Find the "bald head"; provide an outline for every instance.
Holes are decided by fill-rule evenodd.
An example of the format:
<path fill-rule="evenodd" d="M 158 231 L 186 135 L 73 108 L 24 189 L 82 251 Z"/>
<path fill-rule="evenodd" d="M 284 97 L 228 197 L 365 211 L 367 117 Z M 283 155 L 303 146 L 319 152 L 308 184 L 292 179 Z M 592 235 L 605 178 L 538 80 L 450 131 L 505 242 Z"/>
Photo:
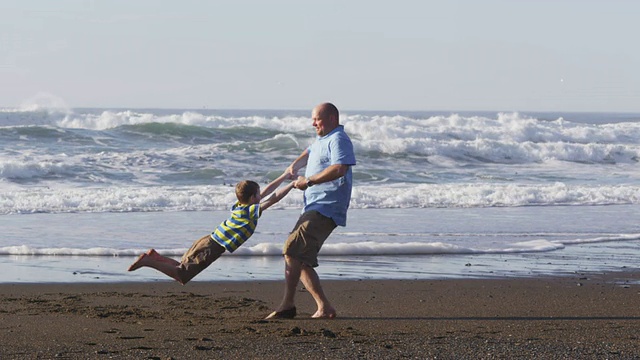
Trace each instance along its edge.
<path fill-rule="evenodd" d="M 339 122 L 339 112 L 337 108 L 334 104 L 330 103 L 326 102 L 328 103 L 323 103 L 317 106 L 316 108 L 319 114 L 323 117 L 328 119 L 333 118 L 335 119 L 337 125 Z"/>
<path fill-rule="evenodd" d="M 339 126 L 339 112 L 336 106 L 330 103 L 323 103 L 318 105 L 313 109 L 312 114 L 313 125 L 316 130 L 316 132 L 319 136 L 323 136 L 329 133 Z"/>

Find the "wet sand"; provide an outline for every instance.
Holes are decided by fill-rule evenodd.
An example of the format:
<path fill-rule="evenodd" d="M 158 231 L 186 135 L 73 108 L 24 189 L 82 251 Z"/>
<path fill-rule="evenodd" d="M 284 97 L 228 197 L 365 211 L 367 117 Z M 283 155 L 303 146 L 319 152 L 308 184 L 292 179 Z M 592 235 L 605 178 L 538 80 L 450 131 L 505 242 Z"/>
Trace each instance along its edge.
<path fill-rule="evenodd" d="M 192 282 L 185 286 L 170 282 L 144 283 L 60 284 L 0 284 L 0 359 L 248 359 L 464 359 L 512 359 L 516 358 L 557 359 L 630 359 L 640 357 L 640 271 L 603 274 L 576 274 L 572 276 L 525 279 L 385 281 L 324 281 L 325 289 L 338 311 L 338 318 L 331 320 L 309 319 L 315 308 L 310 295 L 301 287 L 297 297 L 298 317 L 292 320 L 262 320 L 277 304 L 282 294 L 283 282 Z"/>

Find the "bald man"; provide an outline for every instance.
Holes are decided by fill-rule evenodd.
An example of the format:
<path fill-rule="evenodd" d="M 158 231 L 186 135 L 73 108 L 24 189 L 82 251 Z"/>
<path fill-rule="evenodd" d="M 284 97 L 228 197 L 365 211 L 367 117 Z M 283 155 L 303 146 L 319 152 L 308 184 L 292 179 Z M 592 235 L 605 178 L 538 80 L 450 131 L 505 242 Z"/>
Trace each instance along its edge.
<path fill-rule="evenodd" d="M 339 121 L 339 112 L 335 105 L 326 102 L 315 107 L 312 112 L 312 123 L 317 135 L 316 141 L 306 149 L 302 153 L 287 169 L 291 176 L 297 176 L 299 170 L 306 166 L 304 177 L 300 175 L 294 183 L 294 187 L 304 192 L 304 207 L 301 215 L 284 245 L 283 251 L 285 262 L 285 286 L 284 297 L 276 310 L 267 316 L 267 319 L 295 318 L 296 314 L 295 295 L 297 286 L 300 280 L 316 302 L 317 310 L 311 317 L 316 318 L 335 318 L 337 313 L 323 291 L 319 277 L 314 268 L 318 266 L 318 253 L 324 242 L 337 226 L 345 226 L 352 188 L 352 166 L 357 165 L 352 143 Z"/>

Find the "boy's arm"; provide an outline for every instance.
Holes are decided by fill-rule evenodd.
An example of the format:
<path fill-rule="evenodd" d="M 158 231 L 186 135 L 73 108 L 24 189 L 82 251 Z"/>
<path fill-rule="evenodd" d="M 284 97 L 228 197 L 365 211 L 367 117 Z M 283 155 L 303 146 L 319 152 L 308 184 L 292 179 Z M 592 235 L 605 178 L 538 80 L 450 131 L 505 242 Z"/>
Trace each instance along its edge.
<path fill-rule="evenodd" d="M 309 154 L 309 151 L 307 147 L 297 159 L 292 162 L 290 166 L 286 169 L 286 171 L 292 178 L 296 177 L 299 170 L 307 165 L 308 158 Z"/>
<path fill-rule="evenodd" d="M 274 204 L 278 202 L 287 195 L 294 186 L 294 182 L 290 182 L 285 186 L 279 189 L 275 192 L 273 196 L 272 196 L 260 203 L 260 210 L 261 212 L 265 210 Z"/>
<path fill-rule="evenodd" d="M 279 187 L 282 182 L 286 179 L 290 178 L 290 176 L 286 171 L 278 177 L 263 188 L 260 194 L 262 198 L 264 198 L 270 194 Z"/>

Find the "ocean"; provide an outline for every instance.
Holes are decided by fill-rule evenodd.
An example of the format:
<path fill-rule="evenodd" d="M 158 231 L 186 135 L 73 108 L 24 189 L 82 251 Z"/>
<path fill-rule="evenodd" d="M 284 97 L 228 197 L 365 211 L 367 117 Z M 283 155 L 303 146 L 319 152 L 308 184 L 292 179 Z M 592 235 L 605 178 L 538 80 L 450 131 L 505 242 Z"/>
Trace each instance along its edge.
<path fill-rule="evenodd" d="M 640 251 L 640 114 L 598 113 L 342 111 L 340 120 L 354 144 L 358 164 L 353 168 L 354 188 L 346 227 L 338 227 L 322 249 L 318 271 L 322 279 L 418 279 L 556 275 L 636 269 Z M 0 283 L 43 282 L 171 281 L 151 268 L 130 273 L 125 270 L 139 253 L 152 247 L 166 255 L 178 257 L 198 238 L 210 232 L 226 217 L 235 198 L 232 185 L 245 178 L 265 183 L 277 177 L 315 138 L 309 110 L 111 109 L 69 109 L 34 107 L 0 109 Z M 282 245 L 301 210 L 302 194 L 294 189 L 287 197 L 264 213 L 254 236 L 234 254 L 226 254 L 193 281 L 276 280 L 283 279 Z"/>

